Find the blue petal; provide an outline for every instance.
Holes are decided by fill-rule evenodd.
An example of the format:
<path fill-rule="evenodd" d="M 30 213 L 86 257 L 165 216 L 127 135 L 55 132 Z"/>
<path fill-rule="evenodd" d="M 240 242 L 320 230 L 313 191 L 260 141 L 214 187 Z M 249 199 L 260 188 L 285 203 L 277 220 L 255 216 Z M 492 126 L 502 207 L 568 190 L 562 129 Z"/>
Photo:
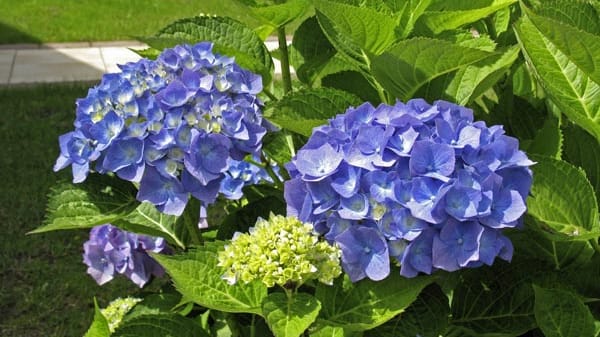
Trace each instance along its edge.
<path fill-rule="evenodd" d="M 326 143 L 315 149 L 303 149 L 298 152 L 296 158 L 296 167 L 299 172 L 309 178 L 314 178 L 314 180 L 321 180 L 335 172 L 344 158 L 343 153 L 336 151 L 332 146 Z"/>
<path fill-rule="evenodd" d="M 428 176 L 445 181 L 448 181 L 455 168 L 455 153 L 453 148 L 445 144 L 440 144 L 429 141 L 416 141 L 413 147 L 409 163 L 411 174 L 414 176 Z"/>
<path fill-rule="evenodd" d="M 115 141 L 106 151 L 106 155 L 103 161 L 103 167 L 108 170 L 114 172 L 122 168 L 139 163 L 142 160 L 144 151 L 144 143 L 142 140 L 134 138 Z"/>

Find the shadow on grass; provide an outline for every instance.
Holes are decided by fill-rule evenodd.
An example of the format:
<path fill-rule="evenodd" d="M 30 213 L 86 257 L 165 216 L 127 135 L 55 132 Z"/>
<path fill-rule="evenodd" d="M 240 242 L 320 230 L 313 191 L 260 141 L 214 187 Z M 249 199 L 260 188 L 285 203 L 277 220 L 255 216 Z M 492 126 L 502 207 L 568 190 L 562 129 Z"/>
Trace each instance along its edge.
<path fill-rule="evenodd" d="M 24 43 L 33 44 L 39 44 L 42 42 L 37 38 L 27 34 L 16 29 L 0 21 L 0 44 L 20 44 Z"/>
<path fill-rule="evenodd" d="M 88 231 L 60 231 L 34 235 L 24 234 L 41 224 L 44 218 L 48 189 L 59 179 L 70 179 L 69 169 L 54 174 L 52 167 L 59 152 L 57 136 L 71 130 L 74 117 L 75 98 L 85 97 L 89 84 L 61 84 L 24 87 L 0 88 L 0 142 L 3 154 L 0 158 L 0 294 L 0 337 L 29 336 L 82 336 L 91 322 L 93 313 L 93 298 L 97 297 L 99 304 L 103 307 L 116 297 L 134 296 L 142 291 L 123 277 L 119 277 L 102 287 L 98 286 L 86 272 L 86 267 L 82 261 L 82 245 L 88 238 Z M 159 286 L 164 279 L 153 281 L 151 288 Z"/>

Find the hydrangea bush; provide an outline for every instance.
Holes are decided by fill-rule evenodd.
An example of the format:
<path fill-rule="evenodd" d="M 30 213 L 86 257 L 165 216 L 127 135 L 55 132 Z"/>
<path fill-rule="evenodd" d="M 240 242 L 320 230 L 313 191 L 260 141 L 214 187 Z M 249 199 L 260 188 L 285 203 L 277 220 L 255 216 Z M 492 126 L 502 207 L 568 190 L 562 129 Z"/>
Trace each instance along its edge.
<path fill-rule="evenodd" d="M 101 285 L 121 273 L 142 288 L 164 272 L 170 282 L 157 282 L 158 294 L 136 293 L 141 300 L 98 309 L 86 336 L 143 336 L 155 333 L 180 336 L 312 336 L 597 336 L 600 319 L 598 278 L 600 225 L 598 211 L 600 136 L 596 113 L 600 104 L 599 56 L 592 49 L 600 44 L 600 23 L 597 1 L 495 1 L 488 3 L 458 0 L 394 1 L 289 0 L 274 3 L 231 0 L 206 11 L 212 14 L 179 20 L 143 40 L 149 45 L 140 61 L 122 65 L 120 73 L 108 74 L 76 104 L 74 130 L 60 136 L 56 171 L 71 166 L 73 179 L 51 189 L 45 224 L 34 232 L 62 229 L 93 228 L 83 250 L 88 271 Z M 277 35 L 278 48 L 264 40 Z M 285 31 L 292 24 L 293 38 Z"/>
<path fill-rule="evenodd" d="M 497 256 L 510 261 L 514 250 L 511 241 L 501 233 L 502 228 L 515 228 L 526 209 L 525 203 L 532 181 L 529 166 L 533 164 L 518 147 L 518 140 L 505 134 L 501 126 L 487 127 L 484 122 L 474 122 L 472 110 L 444 101 L 437 101 L 431 105 L 420 98 L 405 103 L 399 102 L 392 106 L 383 104 L 375 108 L 369 103 L 348 110 L 325 125 L 317 128 L 287 168 L 293 178 L 286 182 L 285 191 L 289 214 L 298 216 L 300 220 L 312 223 L 317 231 L 340 246 L 343 252 L 344 268 L 354 282 L 366 277 L 375 280 L 385 279 L 390 273 L 390 255 L 401 265 L 400 275 L 414 278 L 420 271 L 429 274 L 436 269 L 455 271 L 461 268 L 492 264 Z"/>

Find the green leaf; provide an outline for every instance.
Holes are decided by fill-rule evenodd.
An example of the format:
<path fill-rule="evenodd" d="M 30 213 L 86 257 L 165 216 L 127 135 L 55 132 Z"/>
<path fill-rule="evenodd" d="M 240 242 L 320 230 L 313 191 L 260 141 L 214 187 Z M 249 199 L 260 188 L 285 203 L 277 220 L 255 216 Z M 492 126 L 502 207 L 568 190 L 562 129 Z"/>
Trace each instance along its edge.
<path fill-rule="evenodd" d="M 534 307 L 535 317 L 539 327 L 546 337 L 570 337 L 593 336 L 595 330 L 594 323 L 594 319 L 590 311 L 578 297 L 578 295 L 569 291 L 557 289 L 545 289 L 534 285 L 533 287 L 535 294 L 535 305 Z"/>
<path fill-rule="evenodd" d="M 227 17 L 205 16 L 197 16 L 197 17 L 181 19 L 169 25 L 161 30 L 153 37 L 142 38 L 142 40 L 152 47 L 158 49 L 162 49 L 183 43 L 195 43 L 203 41 L 210 41 L 214 43 L 214 51 L 229 56 L 234 56 L 239 65 L 263 76 L 263 85 L 269 84 L 271 77 L 271 71 L 273 66 L 270 54 L 260 37 L 251 29 L 239 22 Z"/>
<path fill-rule="evenodd" d="M 519 336 L 535 327 L 533 309 L 534 295 L 528 278 L 532 276 L 531 267 L 525 263 L 520 263 L 513 262 L 509 264 L 502 261 L 495 261 L 493 268 L 481 267 L 476 270 L 468 270 L 463 273 L 463 278 L 454 290 L 451 305 L 452 314 L 451 324 L 471 331 L 471 335 L 480 336 Z"/>
<path fill-rule="evenodd" d="M 512 47 L 500 54 L 494 54 L 487 58 L 474 64 L 463 67 L 454 73 L 448 75 L 435 80 L 428 84 L 426 91 L 422 96 L 433 100 L 443 98 L 455 102 L 460 105 L 467 105 L 483 94 L 503 78 L 505 77 L 510 68 L 517 58 L 519 53 L 518 47 Z"/>
<path fill-rule="evenodd" d="M 557 105 L 567 117 L 588 131 L 598 139 L 600 139 L 600 85 L 593 80 L 591 76 L 598 77 L 600 73 L 590 72 L 590 67 L 600 65 L 598 56 L 594 49 L 587 49 L 587 46 L 598 46 L 599 37 L 595 37 L 555 21 L 538 17 L 534 18 L 536 24 L 528 17 L 524 17 L 514 26 L 518 39 L 526 59 L 530 63 L 536 77 L 553 103 Z M 569 47 L 561 50 L 558 43 L 559 38 L 569 38 Z M 546 24 L 547 31 L 542 31 L 535 25 Z M 589 62 L 583 62 L 584 58 L 589 58 Z"/>
<path fill-rule="evenodd" d="M 587 264 L 594 254 L 595 250 L 588 241 L 554 241 L 542 232 L 533 228 L 528 221 L 526 229 L 511 233 L 510 236 L 516 251 L 520 254 L 519 256 L 537 260 L 546 264 L 546 267 L 556 270 L 562 270 L 581 267 Z"/>
<path fill-rule="evenodd" d="M 536 14 L 562 22 L 566 24 L 588 32 L 592 34 L 600 34 L 600 19 L 592 4 L 585 1 L 561 0 L 545 0 L 533 8 Z"/>
<path fill-rule="evenodd" d="M 166 270 L 171 277 L 177 290 L 187 299 L 207 308 L 228 312 L 240 312 L 262 314 L 261 303 L 267 295 L 267 288 L 261 282 L 257 281 L 246 284 L 240 284 L 230 285 L 220 277 L 225 273 L 222 268 L 217 266 L 218 261 L 217 253 L 210 250 L 200 248 L 179 255 L 169 256 L 154 254 L 152 255 Z"/>
<path fill-rule="evenodd" d="M 340 71 L 323 77 L 321 80 L 321 85 L 327 87 L 345 91 L 354 95 L 364 102 L 369 102 L 375 106 L 382 102 L 377 91 L 369 82 L 362 73 L 355 71 Z"/>
<path fill-rule="evenodd" d="M 349 335 L 345 333 L 344 329 L 340 327 L 335 327 L 327 326 L 313 333 L 310 333 L 310 337 L 349 337 Z"/>
<path fill-rule="evenodd" d="M 481 50 L 463 47 L 447 41 L 424 38 L 415 38 L 398 43 L 381 55 L 376 57 L 372 61 L 372 71 L 375 78 L 382 86 L 394 96 L 403 101 L 412 98 L 419 88 L 437 77 L 451 72 L 484 59 L 493 54 Z"/>
<path fill-rule="evenodd" d="M 93 321 L 91 325 L 84 336 L 85 337 L 109 337 L 111 334 L 109 327 L 108 322 L 104 316 L 101 312 L 100 308 L 98 306 L 96 299 L 94 299 L 94 316 Z"/>
<path fill-rule="evenodd" d="M 267 219 L 270 213 L 279 214 L 285 214 L 286 205 L 281 195 L 281 191 L 275 190 L 280 194 L 276 195 L 265 195 L 256 200 L 254 200 L 227 215 L 218 229 L 217 238 L 223 240 L 228 240 L 232 238 L 235 232 L 246 232 L 249 227 L 253 227 L 259 217 Z M 252 187 L 246 189 L 244 194 L 248 197 L 248 192 Z"/>
<path fill-rule="evenodd" d="M 432 0 L 408 0 L 404 2 L 408 5 L 407 6 L 401 15 L 399 24 L 396 29 L 396 33 L 399 39 L 404 39 L 408 37 L 413 30 L 414 26 L 417 21 L 425 11 L 430 4 L 431 4 Z"/>
<path fill-rule="evenodd" d="M 412 337 L 416 336 L 427 337 L 437 337 L 443 334 L 448 324 L 450 310 L 448 298 L 437 285 L 430 285 L 421 292 L 413 304 L 410 305 L 403 313 L 386 323 L 372 330 L 365 332 L 365 337 Z"/>
<path fill-rule="evenodd" d="M 582 71 L 586 75 L 590 77 L 595 83 L 600 83 L 600 56 L 597 51 L 600 49 L 600 36 L 589 33 L 558 21 L 539 16 L 529 12 L 527 16 L 539 32 L 552 44 Z"/>
<path fill-rule="evenodd" d="M 123 229 L 137 233 L 163 237 L 170 242 L 175 244 L 184 249 L 185 245 L 179 237 L 176 230 L 176 224 L 178 220 L 178 216 L 168 215 L 157 210 L 153 204 L 146 202 L 142 202 L 135 210 L 123 217 L 113 223 L 114 225 Z"/>
<path fill-rule="evenodd" d="M 446 30 L 454 29 L 479 20 L 488 16 L 499 10 L 509 6 L 518 0 L 488 0 L 486 1 L 438 1 L 439 6 L 432 7 L 431 11 L 426 11 L 421 17 L 418 24 L 426 26 L 433 34 L 438 34 Z M 468 7 L 453 6 L 453 4 L 468 4 Z"/>
<path fill-rule="evenodd" d="M 314 16 L 304 21 L 297 29 L 294 34 L 292 45 L 293 52 L 289 53 L 292 64 L 296 70 L 296 74 L 301 81 L 311 86 L 321 77 L 320 73 L 326 66 L 329 61 L 335 56 L 337 52 L 324 34 L 320 27 L 316 17 Z"/>
<path fill-rule="evenodd" d="M 553 117 L 547 117 L 543 126 L 537 133 L 534 139 L 526 149 L 527 153 L 541 155 L 560 160 L 561 158 L 563 138 L 558 119 Z"/>
<path fill-rule="evenodd" d="M 423 288 L 432 282 L 434 278 L 423 276 L 409 279 L 401 276 L 395 271 L 385 279 L 377 282 L 365 279 L 353 284 L 342 286 L 339 281 L 334 287 L 318 284 L 315 296 L 322 304 L 321 312 L 317 321 L 318 326 L 337 326 L 349 331 L 362 331 L 374 328 L 388 321 L 406 309 L 417 297 Z"/>
<path fill-rule="evenodd" d="M 274 5 L 259 7 L 250 7 L 250 14 L 253 15 L 263 22 L 276 27 L 281 27 L 287 25 L 307 12 L 310 7 L 310 3 L 306 0 L 290 0 L 284 3 Z"/>
<path fill-rule="evenodd" d="M 312 133 L 313 127 L 326 124 L 328 119 L 344 112 L 351 106 L 356 106 L 360 103 L 360 99 L 344 91 L 328 88 L 317 88 L 313 89 L 306 89 L 293 92 L 285 96 L 279 101 L 267 108 L 264 113 L 265 117 L 283 128 L 300 134 L 309 137 Z"/>
<path fill-rule="evenodd" d="M 139 50 L 135 49 L 129 49 L 131 50 L 137 54 L 144 58 L 148 58 L 149 59 L 154 60 L 160 55 L 161 51 L 153 48 L 147 48 Z"/>
<path fill-rule="evenodd" d="M 369 8 L 363 8 L 325 0 L 315 0 L 314 4 L 317 11 L 317 17 L 322 28 L 325 34 L 338 51 L 343 53 L 360 66 L 365 66 L 368 62 L 366 53 L 379 55 L 396 41 L 396 38 L 394 29 L 398 24 L 397 20 L 390 16 Z"/>
<path fill-rule="evenodd" d="M 169 314 L 174 313 L 174 308 L 178 306 L 181 302 L 181 295 L 177 293 L 153 293 L 145 297 L 144 297 L 142 301 L 138 303 L 123 317 L 123 322 L 140 316 L 148 315 Z"/>
<path fill-rule="evenodd" d="M 263 303 L 263 315 L 275 337 L 298 337 L 314 322 L 319 312 L 321 305 L 317 299 L 311 295 L 306 293 L 295 293 L 289 300 L 286 294 L 279 292 L 268 294 Z"/>
<path fill-rule="evenodd" d="M 600 195 L 600 142 L 582 129 L 574 125 L 572 125 L 564 129 L 564 154 L 565 160 L 576 166 L 580 167 L 585 171 L 586 175 L 594 189 L 597 200 Z"/>
<path fill-rule="evenodd" d="M 295 142 L 293 141 L 294 137 L 292 133 L 283 130 L 276 132 L 268 132 L 263 139 L 263 145 L 262 149 L 265 154 L 270 158 L 276 161 L 280 165 L 290 162 L 292 158 L 295 153 L 294 144 Z"/>
<path fill-rule="evenodd" d="M 594 192 L 583 171 L 566 162 L 546 157 L 534 155 L 530 157 L 538 163 L 532 167 L 534 179 L 530 196 L 527 201 L 529 215 L 533 216 L 555 240 L 587 240 L 600 237 L 600 227 L 598 219 L 598 206 Z"/>
<path fill-rule="evenodd" d="M 115 337 L 137 337 L 141 336 L 148 337 L 163 337 L 167 336 L 188 337 L 207 337 L 209 336 L 202 328 L 200 324 L 193 320 L 176 314 L 162 314 L 158 315 L 145 315 L 134 318 L 122 323 L 112 336 Z"/>
<path fill-rule="evenodd" d="M 136 208 L 139 204 L 135 197 L 137 191 L 132 184 L 117 178 L 105 175 L 91 174 L 84 183 L 74 184 L 66 182 L 60 183 L 53 187 L 50 193 L 44 225 L 28 233 L 41 233 L 54 230 L 90 228 L 95 226 L 113 222 L 124 217 Z"/>

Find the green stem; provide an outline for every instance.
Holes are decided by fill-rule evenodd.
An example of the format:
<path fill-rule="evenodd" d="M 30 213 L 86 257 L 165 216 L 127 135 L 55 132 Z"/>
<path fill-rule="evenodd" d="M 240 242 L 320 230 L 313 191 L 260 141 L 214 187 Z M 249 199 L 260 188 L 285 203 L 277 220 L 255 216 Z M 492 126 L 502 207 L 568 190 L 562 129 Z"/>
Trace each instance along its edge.
<path fill-rule="evenodd" d="M 591 244 L 596 251 L 596 252 L 600 253 L 600 246 L 597 240 L 598 239 L 593 239 L 589 241 L 591 242 Z"/>
<path fill-rule="evenodd" d="M 556 245 L 554 241 L 552 241 L 553 257 L 554 257 L 555 267 L 556 270 L 560 270 L 560 261 L 559 263 L 556 249 Z"/>
<path fill-rule="evenodd" d="M 254 314 L 252 314 L 252 318 L 250 328 L 250 337 L 255 337 L 256 332 L 255 325 L 256 315 Z"/>
<path fill-rule="evenodd" d="M 263 88 L 263 93 L 269 97 L 269 99 L 274 100 L 272 101 L 276 101 L 279 99 L 276 96 L 267 89 L 265 88 Z"/>
<path fill-rule="evenodd" d="M 277 29 L 278 37 L 279 48 L 281 53 L 281 57 L 280 61 L 281 63 L 282 75 L 284 94 L 286 94 L 292 91 L 292 86 L 290 69 L 289 60 L 289 54 L 287 44 L 287 39 L 285 31 L 285 27 L 283 26 Z"/>

